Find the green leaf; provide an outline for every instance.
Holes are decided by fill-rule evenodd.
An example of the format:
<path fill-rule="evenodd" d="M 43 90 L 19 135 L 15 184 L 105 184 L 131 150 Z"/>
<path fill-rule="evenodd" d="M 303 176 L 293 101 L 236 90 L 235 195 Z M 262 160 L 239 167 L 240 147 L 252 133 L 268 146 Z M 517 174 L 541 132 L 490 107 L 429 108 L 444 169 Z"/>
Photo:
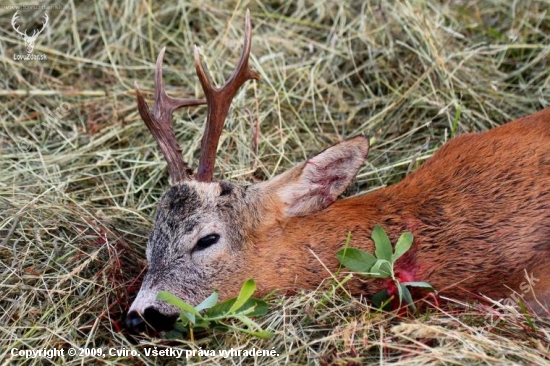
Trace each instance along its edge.
<path fill-rule="evenodd" d="M 211 308 L 212 307 L 216 304 L 218 300 L 218 296 L 217 292 L 213 292 L 213 293 L 194 308 L 198 311 L 199 311 Z"/>
<path fill-rule="evenodd" d="M 269 309 L 269 307 L 268 303 L 262 300 L 255 298 L 251 298 L 239 309 L 239 313 L 241 311 L 246 312 L 247 316 L 251 317 L 260 316 L 266 315 Z M 249 311 L 249 309 L 253 309 L 253 311 Z"/>
<path fill-rule="evenodd" d="M 253 279 L 249 279 L 245 281 L 235 302 L 231 307 L 229 311 L 231 313 L 235 312 L 236 311 L 243 306 L 252 295 L 256 289 L 256 285 L 254 280 Z"/>
<path fill-rule="evenodd" d="M 238 313 L 246 313 L 246 315 L 250 317 L 262 316 L 268 313 L 269 305 L 265 301 L 255 298 L 250 298 L 239 308 Z"/>
<path fill-rule="evenodd" d="M 248 326 L 249 329 L 252 330 L 262 330 L 262 328 L 255 322 L 246 316 L 238 316 L 237 319 L 238 319 L 243 323 Z"/>
<path fill-rule="evenodd" d="M 174 325 L 173 331 L 174 330 L 180 332 L 187 332 L 188 330 L 189 325 L 189 321 L 187 318 L 183 317 L 181 317 Z"/>
<path fill-rule="evenodd" d="M 166 291 L 160 291 L 157 295 L 157 300 L 166 302 L 177 307 L 181 310 L 183 310 L 196 315 L 200 316 L 199 312 L 191 305 L 188 303 L 182 300 L 176 296 Z"/>
<path fill-rule="evenodd" d="M 211 308 L 206 311 L 205 316 L 209 318 L 212 318 L 221 317 L 229 314 L 229 309 L 232 307 L 236 300 L 236 298 L 232 298 L 217 304 Z"/>
<path fill-rule="evenodd" d="M 408 251 L 411 246 L 413 242 L 413 234 L 410 232 L 404 232 L 399 238 L 395 246 L 395 252 L 392 256 L 392 261 L 393 263 L 405 253 Z"/>
<path fill-rule="evenodd" d="M 387 278 L 391 277 L 392 273 L 392 271 L 390 263 L 386 260 L 379 259 L 373 266 L 371 269 L 370 274 L 372 277 L 379 278 Z"/>
<path fill-rule="evenodd" d="M 226 325 L 220 322 L 214 322 L 211 328 L 213 330 L 215 330 L 219 332 L 227 332 L 229 329 L 230 328 Z"/>
<path fill-rule="evenodd" d="M 247 302 L 240 307 L 237 313 L 246 313 L 247 316 L 261 316 L 266 314 L 269 308 L 267 303 L 259 299 L 254 298 L 250 298 Z M 233 298 L 216 305 L 208 310 L 205 316 L 209 318 L 216 318 L 220 317 L 229 316 L 231 307 L 232 307 L 237 299 Z"/>
<path fill-rule="evenodd" d="M 181 310 L 181 315 L 187 318 L 190 322 L 195 323 L 196 320 L 195 317 L 202 318 L 201 314 L 191 305 L 184 301 L 180 299 L 176 296 L 166 291 L 162 291 L 157 294 L 157 300 L 166 302 L 174 306 L 175 306 Z"/>
<path fill-rule="evenodd" d="M 263 330 L 259 325 L 248 317 L 264 315 L 268 312 L 268 305 L 265 301 L 251 297 L 256 287 L 254 280 L 250 279 L 244 283 L 237 298 L 229 299 L 217 305 L 218 295 L 216 291 L 195 307 L 178 298 L 170 293 L 163 291 L 157 295 L 157 299 L 168 303 L 177 307 L 181 310 L 180 319 L 176 322 L 174 331 L 170 335 L 171 338 L 176 336 L 176 333 L 186 334 L 216 330 L 226 331 L 230 328 L 235 330 L 253 335 L 257 337 L 266 339 L 274 336 L 271 332 Z M 242 328 L 232 324 L 224 324 L 224 321 L 233 319 L 240 321 L 246 327 Z M 206 310 L 204 315 L 199 314 L 201 310 Z"/>
<path fill-rule="evenodd" d="M 391 261 L 392 257 L 392 248 L 390 240 L 383 228 L 378 224 L 377 224 L 373 230 L 371 237 L 375 244 L 375 254 L 378 259 L 382 259 L 387 261 Z"/>
<path fill-rule="evenodd" d="M 406 286 L 402 283 L 400 283 L 398 287 L 399 290 L 400 288 L 400 294 L 405 302 L 414 310 L 412 311 L 416 311 L 416 308 L 413 301 L 412 296 L 410 292 Z"/>
<path fill-rule="evenodd" d="M 401 284 L 406 286 L 424 288 L 430 290 L 428 291 L 436 292 L 434 288 L 428 283 L 424 282 L 412 281 L 414 282 L 402 282 Z"/>
<path fill-rule="evenodd" d="M 388 295 L 387 290 L 384 289 L 375 294 L 372 298 L 373 303 L 377 308 L 383 310 L 387 310 L 385 309 L 387 306 L 386 302 L 389 298 Z"/>
<path fill-rule="evenodd" d="M 397 280 L 394 279 L 394 282 L 396 286 L 398 291 L 399 307 L 403 306 L 402 305 L 403 297 L 403 295 L 404 297 L 402 288 L 400 284 Z"/>
<path fill-rule="evenodd" d="M 362 250 L 354 248 L 345 248 L 339 251 L 338 251 L 336 255 L 341 264 L 349 269 L 354 272 L 363 273 L 369 273 L 376 260 L 376 258 L 371 254 Z"/>
<path fill-rule="evenodd" d="M 250 334 L 258 338 L 263 339 L 268 339 L 272 338 L 274 334 L 271 332 L 263 330 L 260 331 L 250 332 Z"/>
<path fill-rule="evenodd" d="M 251 331 L 246 329 L 238 328 L 240 331 L 244 332 L 261 339 L 269 339 L 273 337 L 273 333 L 264 330 L 256 331 Z"/>
<path fill-rule="evenodd" d="M 209 329 L 211 325 L 212 321 L 208 319 L 200 318 L 192 325 L 193 329 L 197 329 L 200 328 L 205 329 Z"/>

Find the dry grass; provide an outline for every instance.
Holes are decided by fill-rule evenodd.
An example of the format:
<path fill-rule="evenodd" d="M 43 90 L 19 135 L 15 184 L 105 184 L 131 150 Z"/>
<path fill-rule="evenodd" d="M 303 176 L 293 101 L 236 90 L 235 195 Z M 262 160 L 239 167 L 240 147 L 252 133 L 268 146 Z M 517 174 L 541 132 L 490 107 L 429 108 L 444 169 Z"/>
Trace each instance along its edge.
<path fill-rule="evenodd" d="M 158 198 L 168 184 L 165 163 L 137 113 L 133 90 L 134 79 L 146 92 L 152 89 L 153 63 L 161 46 L 167 46 L 164 72 L 172 95 L 202 95 L 192 67 L 191 45 L 198 44 L 217 83 L 224 79 L 235 66 L 242 42 L 244 8 L 251 8 L 254 30 L 252 63 L 262 76 L 261 82 L 249 84 L 236 98 L 221 141 L 217 177 L 244 182 L 266 179 L 332 143 L 359 133 L 371 133 L 373 145 L 368 161 L 349 194 L 368 191 L 400 180 L 455 133 L 485 130 L 550 105 L 550 2 L 546 1 L 427 1 L 371 2 L 326 0 L 282 1 L 207 1 L 170 2 L 126 1 L 67 2 L 62 9 L 49 9 L 50 24 L 38 38 L 34 54 L 47 54 L 48 61 L 15 61 L 12 55 L 25 53 L 22 42 L 9 25 L 15 10 L 0 7 L 1 74 L 0 88 L 0 357 L 4 363 L 43 364 L 48 360 L 12 358 L 11 349 L 94 347 L 141 350 L 142 357 L 98 357 L 95 363 L 166 364 L 172 359 L 143 356 L 144 347 L 154 346 L 186 349 L 275 348 L 280 356 L 251 358 L 194 357 L 195 363 L 246 364 L 290 363 L 295 364 L 550 364 L 550 321 L 534 317 L 533 325 L 515 308 L 458 305 L 407 317 L 379 314 L 356 299 L 321 291 L 271 299 L 270 315 L 258 321 L 277 334 L 272 340 L 259 340 L 240 333 L 210 334 L 196 343 L 139 337 L 139 345 L 121 328 L 124 313 L 136 293 L 144 266 L 144 248 Z M 187 159 L 195 162 L 206 108 L 185 110 L 177 115 L 177 134 Z M 42 11 L 21 11 L 22 29 L 39 25 Z M 253 151 L 252 136 L 254 117 L 260 121 L 260 143 L 257 154 Z M 502 319 L 496 327 L 483 327 L 484 316 L 498 311 Z M 82 364 L 84 358 L 67 356 L 56 359 L 56 364 Z M 46 113 L 64 107 L 55 117 Z"/>

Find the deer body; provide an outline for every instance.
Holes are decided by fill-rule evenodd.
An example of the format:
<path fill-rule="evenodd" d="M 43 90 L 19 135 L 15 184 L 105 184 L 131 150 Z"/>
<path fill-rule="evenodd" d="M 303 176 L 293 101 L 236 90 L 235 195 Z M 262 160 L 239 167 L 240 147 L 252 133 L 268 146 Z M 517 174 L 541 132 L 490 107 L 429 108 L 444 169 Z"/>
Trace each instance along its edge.
<path fill-rule="evenodd" d="M 459 298 L 478 292 L 497 299 L 509 297 L 515 291 L 521 293 L 520 284 L 525 281 L 526 272 L 539 280 L 534 287 L 540 301 L 550 305 L 550 108 L 536 114 L 520 119 L 487 132 L 461 135 L 446 144 L 416 171 L 397 184 L 361 196 L 339 200 L 322 211 L 306 216 L 277 221 L 272 227 L 265 228 L 256 252 L 252 254 L 247 276 L 257 279 L 261 292 L 287 288 L 293 284 L 300 288 L 317 288 L 321 279 L 336 271 L 339 264 L 334 254 L 343 246 L 348 232 L 352 232 L 350 246 L 375 251 L 370 235 L 377 222 L 383 226 L 394 243 L 403 231 L 412 231 L 415 239 L 411 250 L 396 263 L 397 272 L 409 281 L 427 281 L 444 294 Z M 383 280 L 370 279 L 353 282 L 352 287 L 353 293 L 374 294 L 386 285 Z"/>
<path fill-rule="evenodd" d="M 338 200 L 355 176 L 366 158 L 369 148 L 368 137 L 358 136 L 338 143 L 301 164 L 265 182 L 244 186 L 228 182 L 212 182 L 213 155 L 229 105 L 227 101 L 245 81 L 260 77 L 248 67 L 251 28 L 247 12 L 245 47 L 237 70 L 222 89 L 212 88 L 195 51 L 195 64 L 209 104 L 206 130 L 209 137 L 203 141 L 197 178 L 190 177 L 190 168 L 182 159 L 171 125 L 171 112 L 182 106 L 201 104 L 204 100 L 175 99 L 166 95 L 162 81 L 162 50 L 157 61 L 155 107 L 152 113 L 136 86 L 140 114 L 155 137 L 168 163 L 173 185 L 159 201 L 155 225 L 147 245 L 148 272 L 127 317 L 128 327 L 139 332 L 149 326 L 157 330 L 170 328 L 179 314 L 176 308 L 155 299 L 159 291 L 168 291 L 193 304 L 197 304 L 217 289 L 221 298 L 236 296 L 245 279 L 254 278 L 258 285 L 258 296 L 274 290 L 314 289 L 340 267 L 335 254 L 344 245 L 347 235 L 351 231 L 351 246 L 374 252 L 370 237 L 375 224 L 381 224 L 394 242 L 403 231 L 412 231 L 414 244 L 396 263 L 397 276 L 404 281 L 427 281 L 444 295 L 463 298 L 480 293 L 497 299 L 510 297 L 514 292 L 523 293 L 525 301 L 533 310 L 542 313 L 550 306 L 550 108 L 486 132 L 458 136 L 446 144 L 416 171 L 397 184 L 361 196 Z M 347 283 L 353 293 L 371 295 L 384 288 L 393 291 L 387 280 L 362 278 Z M 523 292 L 527 274 L 534 291 Z"/>

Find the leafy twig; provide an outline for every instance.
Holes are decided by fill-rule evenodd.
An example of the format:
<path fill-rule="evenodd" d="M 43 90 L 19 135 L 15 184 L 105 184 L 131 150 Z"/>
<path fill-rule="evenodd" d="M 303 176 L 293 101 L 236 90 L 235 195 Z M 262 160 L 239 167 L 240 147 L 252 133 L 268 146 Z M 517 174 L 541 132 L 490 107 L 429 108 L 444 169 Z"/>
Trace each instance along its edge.
<path fill-rule="evenodd" d="M 157 300 L 164 301 L 180 309 L 180 317 L 174 328 L 184 331 L 188 331 L 191 339 L 194 340 L 194 330 L 200 330 L 213 329 L 224 330 L 231 329 L 250 334 L 260 338 L 271 338 L 273 334 L 263 329 L 249 317 L 265 315 L 268 309 L 267 303 L 262 300 L 251 297 L 257 287 L 253 279 L 248 279 L 243 285 L 237 298 L 230 299 L 218 304 L 218 295 L 215 291 L 198 305 L 194 307 L 171 293 L 162 290 L 157 296 Z M 237 320 L 247 327 L 239 327 L 226 321 L 233 319 Z"/>
<path fill-rule="evenodd" d="M 395 262 L 404 254 L 409 250 L 413 243 L 414 238 L 412 233 L 408 232 L 403 233 L 399 238 L 393 249 L 391 242 L 384 229 L 377 223 L 372 233 L 371 237 L 375 245 L 375 256 L 369 253 L 359 249 L 348 247 L 346 241 L 346 246 L 337 253 L 337 257 L 342 264 L 354 272 L 375 278 L 391 278 L 397 289 L 400 307 L 403 300 L 414 310 L 416 310 L 412 297 L 408 287 L 419 287 L 435 292 L 432 286 L 425 282 L 402 282 L 395 272 Z M 383 308 L 391 302 L 391 298 L 388 297 L 388 291 L 385 289 L 373 296 L 372 300 L 378 308 Z"/>

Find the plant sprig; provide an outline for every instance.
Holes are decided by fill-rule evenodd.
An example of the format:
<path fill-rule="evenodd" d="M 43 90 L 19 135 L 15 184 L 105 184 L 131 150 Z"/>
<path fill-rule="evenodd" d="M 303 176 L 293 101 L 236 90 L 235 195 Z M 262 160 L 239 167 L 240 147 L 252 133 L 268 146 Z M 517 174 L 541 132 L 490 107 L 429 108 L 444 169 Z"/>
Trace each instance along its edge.
<path fill-rule="evenodd" d="M 268 305 L 265 301 L 251 297 L 257 287 L 253 279 L 249 279 L 243 284 L 238 296 L 220 303 L 218 303 L 218 295 L 216 291 L 195 307 L 172 294 L 162 290 L 157 296 L 157 300 L 164 301 L 176 307 L 180 310 L 180 316 L 175 325 L 175 329 L 180 332 L 189 333 L 191 339 L 194 341 L 194 330 L 200 330 L 215 329 L 223 331 L 230 329 L 250 334 L 259 338 L 271 338 L 273 334 L 270 332 L 262 329 L 260 325 L 253 321 L 250 317 L 265 315 L 268 309 Z M 240 327 L 233 324 L 232 320 L 236 320 L 245 325 L 246 327 Z"/>
<path fill-rule="evenodd" d="M 425 282 L 401 282 L 395 273 L 395 262 L 408 251 L 413 244 L 414 238 L 412 232 L 406 232 L 401 235 L 393 248 L 385 230 L 378 223 L 373 230 L 371 237 L 375 245 L 375 255 L 359 249 L 348 247 L 349 241 L 349 236 L 344 248 L 338 251 L 336 255 L 340 263 L 352 271 L 367 276 L 375 278 L 391 278 L 397 288 L 400 307 L 403 301 L 414 310 L 416 310 L 412 297 L 408 287 L 418 287 L 426 289 L 430 291 L 435 291 L 431 285 Z M 372 301 L 377 307 L 384 309 L 392 301 L 388 297 L 387 289 L 384 289 L 373 296 Z"/>

